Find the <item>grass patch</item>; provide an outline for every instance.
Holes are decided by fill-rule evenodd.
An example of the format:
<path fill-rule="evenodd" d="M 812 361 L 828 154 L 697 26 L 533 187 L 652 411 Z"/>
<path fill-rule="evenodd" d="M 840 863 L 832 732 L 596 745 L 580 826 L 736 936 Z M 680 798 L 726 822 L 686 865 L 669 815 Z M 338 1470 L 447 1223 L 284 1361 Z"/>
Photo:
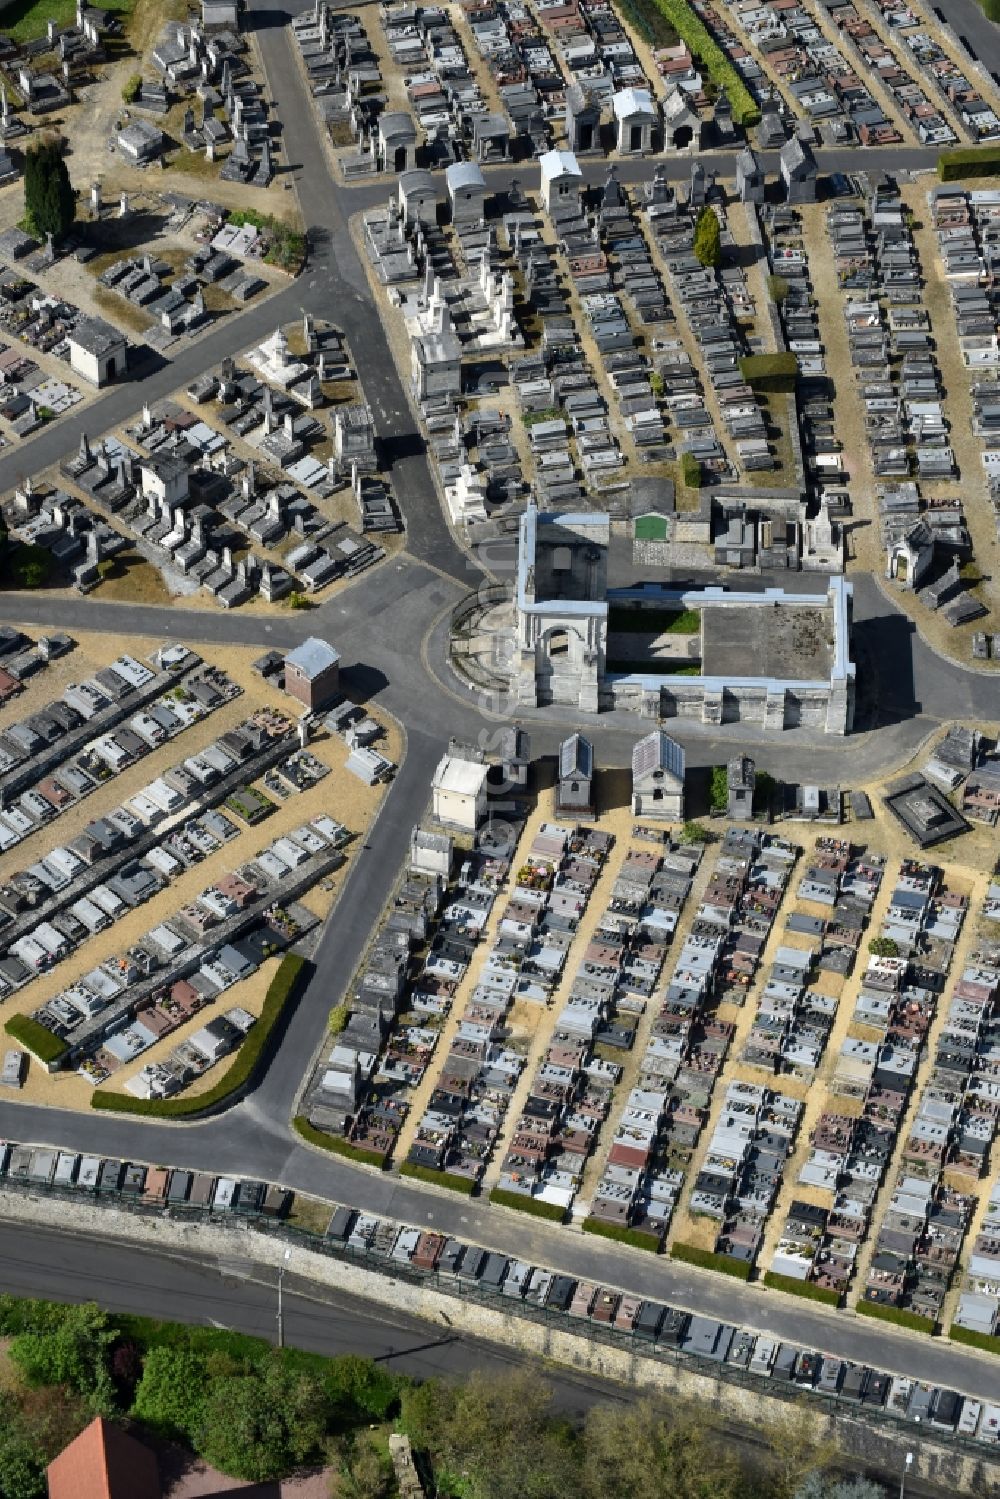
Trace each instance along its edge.
<path fill-rule="evenodd" d="M 662 660 L 607 659 L 606 670 L 613 673 L 648 675 L 655 676 L 699 676 L 703 670 L 699 663 L 690 663 L 666 658 Z"/>
<path fill-rule="evenodd" d="M 490 1194 L 490 1203 L 503 1206 L 554 1222 L 562 1223 L 565 1216 L 565 1210 L 556 1204 L 548 1203 L 536 1198 L 525 1196 L 494 1187 Z"/>
<path fill-rule="evenodd" d="M 95 1092 L 92 1099 L 94 1109 L 158 1118 L 175 1119 L 194 1116 L 213 1108 L 249 1083 L 263 1057 L 276 1025 L 293 997 L 298 993 L 311 966 L 298 954 L 288 953 L 282 959 L 268 987 L 260 1016 L 241 1045 L 232 1064 L 214 1086 L 205 1092 L 187 1097 L 163 1099 L 139 1099 L 126 1094 Z"/>
<path fill-rule="evenodd" d="M 60 29 L 75 25 L 76 15 L 76 0 L 14 0 L 4 8 L 2 19 L 2 32 L 20 44 L 45 35 L 48 21 L 53 20 Z M 127 15 L 132 9 L 132 0 L 108 0 L 103 7 L 121 18 Z"/>
<path fill-rule="evenodd" d="M 474 1179 L 445 1171 L 440 1171 L 404 1160 L 400 1166 L 400 1175 L 434 1185 L 446 1188 L 464 1195 L 472 1195 L 478 1184 Z"/>
<path fill-rule="evenodd" d="M 836 1307 L 840 1304 L 840 1294 L 834 1290 L 818 1286 L 812 1282 L 804 1281 L 769 1270 L 764 1276 L 764 1284 L 776 1290 Z"/>
<path fill-rule="evenodd" d="M 276 804 L 256 787 L 249 786 L 236 791 L 226 798 L 225 806 L 250 826 L 258 824 L 276 810 Z"/>
<path fill-rule="evenodd" d="M 1000 1357 L 1000 1336 L 989 1335 L 976 1330 L 967 1328 L 956 1324 L 952 1324 L 948 1335 L 951 1340 Z"/>
<path fill-rule="evenodd" d="M 583 1223 L 583 1232 L 592 1234 L 650 1252 L 659 1253 L 663 1243 L 658 1236 L 645 1233 L 639 1230 L 622 1225 L 609 1223 L 589 1216 Z"/>
<path fill-rule="evenodd" d="M 364 1149 L 353 1145 L 344 1138 L 328 1134 L 314 1127 L 305 1116 L 299 1115 L 293 1119 L 293 1127 L 303 1140 L 317 1147 L 342 1156 L 357 1163 L 375 1166 L 381 1170 L 385 1168 L 389 1154 Z"/>
<path fill-rule="evenodd" d="M 753 390 L 779 393 L 794 393 L 798 370 L 797 356 L 791 352 L 743 356 L 740 360 L 740 373 Z"/>
<path fill-rule="evenodd" d="M 67 1042 L 30 1017 L 22 1014 L 16 1014 L 5 1023 L 5 1032 L 23 1046 L 40 1061 L 46 1065 L 55 1064 L 68 1052 Z"/>
<path fill-rule="evenodd" d="M 551 421 L 565 421 L 563 414 L 558 408 L 546 408 L 541 410 L 526 412 L 522 414 L 522 421 L 524 426 L 529 429 L 538 424 Z"/>
<path fill-rule="evenodd" d="M 649 609 L 641 607 L 635 609 L 629 608 L 612 609 L 609 615 L 608 626 L 609 633 L 634 633 L 690 635 L 699 633 L 701 616 L 698 610 Z"/>
<path fill-rule="evenodd" d="M 907 1329 L 928 1334 L 932 1334 L 936 1325 L 934 1321 L 902 1308 L 869 1301 L 861 1299 L 856 1306 L 859 1314 L 882 1320 Z"/>
<path fill-rule="evenodd" d="M 675 1242 L 670 1251 L 671 1258 L 745 1281 L 749 1280 L 752 1266 L 748 1263 L 682 1242 Z"/>

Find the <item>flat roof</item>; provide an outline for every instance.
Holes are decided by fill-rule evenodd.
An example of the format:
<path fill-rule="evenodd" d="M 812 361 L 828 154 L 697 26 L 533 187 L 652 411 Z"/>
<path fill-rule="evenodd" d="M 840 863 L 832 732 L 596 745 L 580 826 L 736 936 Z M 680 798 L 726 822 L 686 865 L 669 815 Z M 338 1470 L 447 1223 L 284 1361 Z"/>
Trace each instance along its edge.
<path fill-rule="evenodd" d="M 473 762 L 445 755 L 439 763 L 433 781 L 434 789 L 463 795 L 477 795 L 488 774 L 488 768 L 484 763 Z"/>
<path fill-rule="evenodd" d="M 768 607 L 741 604 L 704 608 L 701 613 L 703 670 L 706 676 L 739 677 L 763 677 L 787 681 L 830 680 L 834 662 L 834 610 L 825 598 L 819 607 L 814 601 L 798 604 L 792 596 Z"/>

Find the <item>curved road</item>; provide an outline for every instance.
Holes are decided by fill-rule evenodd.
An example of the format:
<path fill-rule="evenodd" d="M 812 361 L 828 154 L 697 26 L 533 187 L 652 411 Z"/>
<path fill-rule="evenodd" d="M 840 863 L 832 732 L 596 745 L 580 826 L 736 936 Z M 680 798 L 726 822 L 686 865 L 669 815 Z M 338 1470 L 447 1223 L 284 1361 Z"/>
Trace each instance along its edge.
<path fill-rule="evenodd" d="M 417 1225 L 432 1226 L 582 1277 L 597 1279 L 880 1367 L 900 1370 L 1000 1401 L 1000 1364 L 941 1341 L 921 1341 L 856 1318 L 666 1262 L 388 1176 L 303 1147 L 288 1125 L 295 1098 L 323 1036 L 330 1007 L 341 996 L 407 851 L 409 832 L 426 805 L 431 775 L 448 733 L 493 733 L 499 721 L 464 698 L 435 645 L 435 624 L 482 576 L 446 526 L 414 419 L 396 371 L 346 223 L 356 199 L 331 180 L 282 17 L 269 12 L 255 14 L 271 92 L 281 102 L 286 158 L 295 168 L 315 250 L 303 279 L 209 335 L 165 367 L 110 392 L 86 412 L 91 432 L 101 431 L 130 417 L 142 399 L 155 400 L 305 308 L 342 326 L 360 364 L 408 524 L 407 552 L 302 619 L 72 602 L 43 595 L 0 597 L 0 617 L 22 623 L 95 629 L 114 635 L 181 635 L 192 642 L 291 645 L 312 632 L 328 633 L 342 650 L 351 688 L 378 701 L 407 727 L 406 757 L 316 952 L 314 977 L 291 1019 L 276 1058 L 253 1096 L 219 1117 L 197 1124 L 172 1126 L 0 1102 L 0 1130 L 11 1138 L 269 1180 Z M 903 758 L 940 722 L 958 715 L 1000 719 L 1000 682 L 940 661 L 869 579 L 857 579 L 858 644 L 866 673 L 877 686 L 877 730 L 850 740 L 851 773 L 882 768 Z M 768 762 L 778 773 L 844 780 L 844 741 L 816 746 L 799 733 L 768 742 Z M 69 418 L 0 463 L 0 492 L 29 467 L 38 470 L 74 448 L 83 420 Z M 713 763 L 739 745 L 762 739 L 740 725 L 702 732 L 681 725 L 693 763 Z M 635 723 L 610 715 L 589 727 L 601 755 L 623 764 Z M 553 750 L 568 721 L 521 713 L 541 753 Z"/>

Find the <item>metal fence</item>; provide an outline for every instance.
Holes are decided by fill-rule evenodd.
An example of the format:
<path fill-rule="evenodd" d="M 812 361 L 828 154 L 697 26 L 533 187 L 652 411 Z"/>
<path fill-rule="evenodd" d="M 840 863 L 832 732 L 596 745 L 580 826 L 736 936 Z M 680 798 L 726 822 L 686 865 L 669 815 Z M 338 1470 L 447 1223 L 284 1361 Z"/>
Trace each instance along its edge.
<path fill-rule="evenodd" d="M 825 1415 L 858 1418 L 874 1432 L 888 1428 L 914 1436 L 914 1423 L 884 1407 L 867 1406 L 788 1381 L 778 1380 L 653 1339 L 551 1308 L 535 1306 L 471 1279 L 433 1269 L 426 1271 L 363 1246 L 344 1244 L 257 1211 L 240 1212 L 239 1208 L 219 1211 L 189 1203 L 167 1205 L 145 1202 L 119 1190 L 102 1192 L 6 1177 L 1 1184 L 31 1197 L 79 1202 L 84 1196 L 98 1205 L 128 1211 L 139 1217 L 158 1217 L 177 1222 L 201 1222 L 232 1231 L 250 1229 L 291 1246 L 304 1248 L 333 1260 L 358 1263 L 374 1273 L 415 1286 L 426 1287 L 456 1299 L 491 1307 L 535 1324 L 567 1332 L 653 1362 L 681 1367 L 715 1380 L 717 1384 L 737 1386 L 799 1405 L 803 1399 Z M 957 1432 L 920 1425 L 921 1443 L 929 1441 L 983 1461 L 989 1446 Z"/>

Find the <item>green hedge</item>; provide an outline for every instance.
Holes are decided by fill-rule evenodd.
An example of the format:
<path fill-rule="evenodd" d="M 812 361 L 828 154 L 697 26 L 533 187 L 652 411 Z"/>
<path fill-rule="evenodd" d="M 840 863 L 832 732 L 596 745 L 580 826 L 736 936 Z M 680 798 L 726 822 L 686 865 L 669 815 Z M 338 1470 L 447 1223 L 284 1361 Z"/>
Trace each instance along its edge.
<path fill-rule="evenodd" d="M 658 1254 L 662 1246 L 661 1238 L 624 1225 L 612 1224 L 589 1216 L 583 1223 L 583 1231 Z"/>
<path fill-rule="evenodd" d="M 953 1341 L 970 1346 L 994 1355 L 1000 1355 L 1000 1336 L 993 1336 L 956 1324 L 952 1324 L 949 1330 L 949 1338 Z"/>
<path fill-rule="evenodd" d="M 831 1289 L 821 1287 L 816 1284 L 768 1270 L 764 1276 L 764 1284 L 776 1290 L 833 1306 L 839 1306 L 841 1298 L 839 1293 Z"/>
<path fill-rule="evenodd" d="M 555 1204 L 545 1202 L 539 1199 L 508 1191 L 495 1187 L 490 1194 L 490 1203 L 503 1206 L 554 1222 L 564 1222 L 565 1210 Z"/>
<path fill-rule="evenodd" d="M 1000 0 L 977 0 L 987 19 L 995 23 L 1000 23 Z"/>
<path fill-rule="evenodd" d="M 389 1153 L 381 1153 L 353 1145 L 342 1137 L 329 1134 L 314 1127 L 305 1116 L 299 1115 L 293 1119 L 293 1126 L 297 1133 L 308 1143 L 351 1160 L 357 1163 L 371 1165 L 381 1170 L 385 1169 Z"/>
<path fill-rule="evenodd" d="M 902 1308 L 891 1306 L 862 1299 L 857 1304 L 858 1313 L 891 1323 L 915 1331 L 932 1334 L 936 1325 L 934 1321 Z"/>
<path fill-rule="evenodd" d="M 745 381 L 758 391 L 781 393 L 794 393 L 798 370 L 797 358 L 792 352 L 745 356 L 740 359 L 740 371 Z"/>
<path fill-rule="evenodd" d="M 747 86 L 734 65 L 725 54 L 702 20 L 685 0 L 655 0 L 656 8 L 671 24 L 716 85 L 725 91 L 731 104 L 733 120 L 738 125 L 747 127 L 759 123 L 760 111 Z"/>
<path fill-rule="evenodd" d="M 1000 146 L 986 146 L 961 148 L 940 153 L 938 159 L 938 171 L 940 179 L 945 182 L 970 178 L 994 177 L 1000 174 Z"/>
<path fill-rule="evenodd" d="M 672 1258 L 697 1266 L 722 1273 L 744 1281 L 749 1280 L 752 1268 L 749 1263 L 678 1241 L 672 1247 L 670 1253 Z"/>
<path fill-rule="evenodd" d="M 5 1024 L 6 1033 L 19 1042 L 39 1060 L 47 1065 L 59 1061 L 69 1050 L 67 1043 L 44 1026 L 30 1017 L 22 1014 L 18 1014 L 11 1017 Z"/>
<path fill-rule="evenodd" d="M 472 1195 L 478 1184 L 476 1180 L 454 1173 L 440 1171 L 404 1160 L 400 1166 L 400 1175 L 452 1190 L 465 1195 Z"/>
<path fill-rule="evenodd" d="M 269 985 L 259 1017 L 247 1035 L 228 1070 L 208 1091 L 199 1094 L 165 1099 L 141 1099 L 118 1093 L 95 1091 L 91 1101 L 94 1109 L 165 1119 L 181 1119 L 199 1115 L 212 1109 L 248 1084 L 264 1055 L 276 1026 L 289 1003 L 299 990 L 309 967 L 303 957 L 289 952 L 282 959 Z"/>

